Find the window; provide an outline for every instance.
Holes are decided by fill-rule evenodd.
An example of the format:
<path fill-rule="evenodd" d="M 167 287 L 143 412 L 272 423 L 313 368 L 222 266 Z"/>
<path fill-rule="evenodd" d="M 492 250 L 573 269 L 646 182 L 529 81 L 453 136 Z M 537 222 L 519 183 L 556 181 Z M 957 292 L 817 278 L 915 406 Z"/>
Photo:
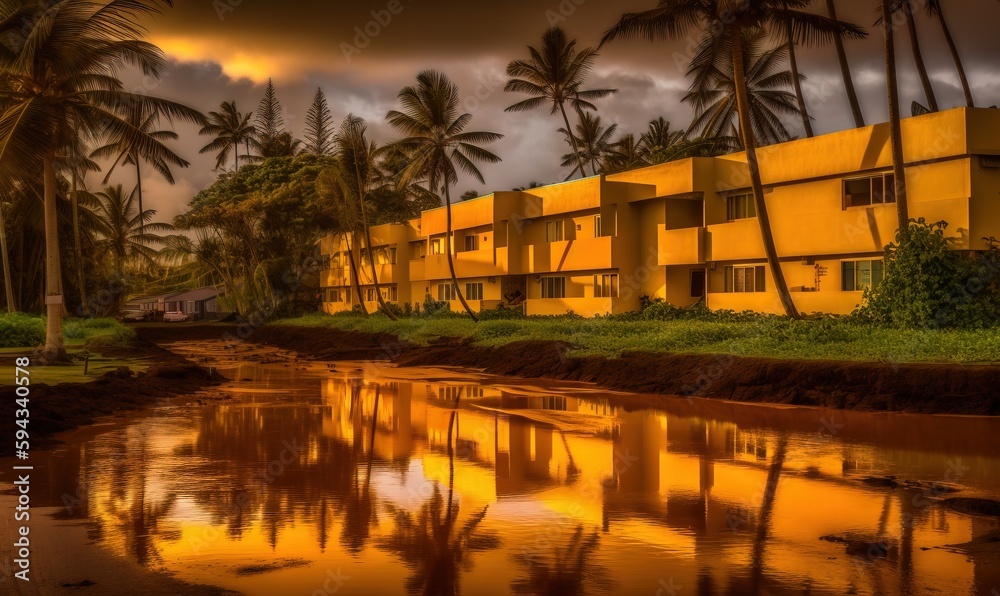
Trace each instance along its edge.
<path fill-rule="evenodd" d="M 891 203 L 895 203 L 895 187 L 893 174 L 883 174 L 877 176 L 844 180 L 843 208 L 877 205 Z"/>
<path fill-rule="evenodd" d="M 595 238 L 602 236 L 601 219 L 601 215 L 594 215 L 594 234 Z"/>
<path fill-rule="evenodd" d="M 186 309 L 184 312 L 191 314 L 196 312 L 196 305 L 195 301 L 187 301 Z"/>
<path fill-rule="evenodd" d="M 449 284 L 438 284 L 438 301 L 452 301 L 457 299 L 457 293 L 456 288 L 453 284 L 447 283 Z"/>
<path fill-rule="evenodd" d="M 564 231 L 564 221 L 560 220 L 559 221 L 547 222 L 546 225 L 546 234 L 547 242 L 552 242 L 563 241 L 565 236 Z"/>
<path fill-rule="evenodd" d="M 331 303 L 338 303 L 342 302 L 341 293 L 340 289 L 329 289 L 327 292 L 327 301 Z"/>
<path fill-rule="evenodd" d="M 475 251 L 479 250 L 480 243 L 479 241 L 480 239 L 478 235 L 465 235 L 465 251 Z"/>
<path fill-rule="evenodd" d="M 374 288 L 366 288 L 365 291 L 365 302 L 377 302 L 377 296 L 376 292 Z"/>
<path fill-rule="evenodd" d="M 394 302 L 398 301 L 398 290 L 397 286 L 391 286 L 382 288 L 382 295 L 385 300 L 390 302 Z"/>
<path fill-rule="evenodd" d="M 842 291 L 861 291 L 874 286 L 881 282 L 884 276 L 884 262 L 881 260 L 863 260 L 859 261 L 846 261 L 842 262 Z"/>
<path fill-rule="evenodd" d="M 735 221 L 741 219 L 753 218 L 756 217 L 756 211 L 753 194 L 741 194 L 727 197 L 727 221 Z"/>
<path fill-rule="evenodd" d="M 466 283 L 466 293 L 465 297 L 469 300 L 483 300 L 483 283 Z"/>
<path fill-rule="evenodd" d="M 742 293 L 765 292 L 765 266 L 729 266 L 725 268 L 726 280 L 726 292 L 731 293 Z"/>
<path fill-rule="evenodd" d="M 597 298 L 617 298 L 619 295 L 619 280 L 617 274 L 594 275 L 594 296 Z"/>
<path fill-rule="evenodd" d="M 548 299 L 553 298 L 565 298 L 565 277 L 548 277 L 541 280 L 542 286 L 542 298 Z"/>
<path fill-rule="evenodd" d="M 431 241 L 431 255 L 440 255 L 444 254 L 444 244 L 445 240 L 442 238 L 438 238 Z"/>
<path fill-rule="evenodd" d="M 567 398 L 564 396 L 542 396 L 542 409 L 547 410 L 567 411 Z"/>
<path fill-rule="evenodd" d="M 394 265 L 397 264 L 397 248 L 393 247 L 389 249 L 388 253 L 389 259 L 389 263 Z"/>

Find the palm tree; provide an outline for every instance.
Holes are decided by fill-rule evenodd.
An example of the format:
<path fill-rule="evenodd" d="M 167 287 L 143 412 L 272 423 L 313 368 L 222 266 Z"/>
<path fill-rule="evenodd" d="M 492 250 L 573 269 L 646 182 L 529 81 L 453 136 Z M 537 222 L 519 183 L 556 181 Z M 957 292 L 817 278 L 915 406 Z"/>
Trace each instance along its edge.
<path fill-rule="evenodd" d="M 746 81 L 751 123 L 757 142 L 763 146 L 791 140 L 791 136 L 779 117 L 801 113 L 796 104 L 796 97 L 787 90 L 793 86 L 793 73 L 782 69 L 789 52 L 786 44 L 762 52 L 765 36 L 764 30 L 756 30 L 746 41 L 743 47 L 744 62 L 747 66 Z M 682 100 L 693 104 L 696 116 L 688 129 L 693 132 L 700 132 L 704 137 L 721 138 L 731 137 L 734 150 L 742 147 L 737 130 L 739 118 L 732 64 L 728 62 L 720 66 L 711 65 L 711 76 L 700 77 L 700 86 L 691 90 Z"/>
<path fill-rule="evenodd" d="M 158 252 L 151 245 L 166 243 L 166 239 L 154 232 L 172 232 L 175 228 L 168 224 L 151 221 L 157 215 L 155 210 L 139 211 L 137 207 L 137 191 L 126 192 L 121 184 L 106 187 L 101 193 L 94 194 L 95 204 L 92 208 L 98 222 L 96 230 L 99 248 L 110 255 L 116 275 L 119 279 L 124 275 L 126 265 L 155 266 L 158 262 Z"/>
<path fill-rule="evenodd" d="M 902 148 L 901 119 L 898 98 L 898 89 L 894 41 L 894 31 L 891 21 L 893 3 L 899 0 L 881 0 L 881 8 L 882 14 L 881 23 L 884 40 L 885 61 L 887 76 L 887 96 L 889 109 L 891 136 L 891 143 L 898 224 L 900 230 L 906 230 L 909 224 L 904 158 Z"/>
<path fill-rule="evenodd" d="M 600 116 L 592 113 L 580 111 L 575 135 L 564 127 L 558 130 L 567 137 L 567 143 L 573 147 L 574 152 L 563 156 L 562 166 L 567 167 L 577 163 L 567 180 L 573 176 L 578 170 L 583 177 L 587 175 L 583 167 L 589 164 L 593 175 L 598 175 L 598 167 L 602 161 L 610 152 L 613 144 L 612 139 L 617 131 L 616 123 L 604 128 Z M 578 141 L 573 142 L 574 136 Z"/>
<path fill-rule="evenodd" d="M 935 94 L 923 59 L 914 16 L 914 8 L 910 0 L 892 0 L 892 15 L 901 11 L 904 15 L 910 40 L 913 56 L 919 79 L 923 89 L 929 110 L 934 113 L 939 109 Z"/>
<path fill-rule="evenodd" d="M 457 181 L 459 169 L 482 183 L 486 183 L 475 162 L 496 163 L 502 159 L 480 145 L 501 140 L 503 135 L 492 132 L 465 132 L 473 116 L 469 113 L 459 114 L 459 88 L 442 73 L 430 70 L 418 73 L 416 86 L 405 87 L 398 95 L 403 110 L 392 110 L 387 115 L 388 123 L 406 136 L 394 145 L 409 156 L 410 162 L 401 172 L 400 184 L 406 184 L 414 180 L 426 179 L 431 193 L 443 190 L 446 207 L 447 258 L 453 284 L 460 302 L 474 321 L 479 321 L 459 288 L 454 262 L 453 229 L 450 189 Z"/>
<path fill-rule="evenodd" d="M 623 135 L 615 142 L 610 145 L 602 161 L 600 170 L 604 173 L 615 173 L 643 167 L 650 164 L 646 162 L 641 141 L 637 141 L 634 134 L 628 133 Z"/>
<path fill-rule="evenodd" d="M 962 86 L 966 101 L 967 107 L 974 108 L 975 106 L 970 86 L 963 63 L 944 15 L 941 0 L 926 0 L 925 8 L 930 16 L 937 18 L 942 28 L 943 33 L 956 66 L 957 72 Z"/>
<path fill-rule="evenodd" d="M 206 135 L 213 135 L 215 139 L 200 150 L 200 153 L 217 152 L 216 170 L 222 169 L 228 160 L 230 153 L 234 153 L 234 171 L 238 171 L 240 159 L 239 151 L 240 145 L 247 145 L 256 133 L 256 128 L 251 122 L 254 113 L 239 113 L 235 101 L 222 103 L 218 112 L 214 111 L 209 112 L 207 116 L 208 123 L 200 130 L 199 134 Z"/>
<path fill-rule="evenodd" d="M 695 88 L 703 87 L 702 81 L 714 77 L 727 63 L 731 63 L 741 135 L 745 149 L 763 244 L 778 294 L 786 315 L 797 318 L 799 314 L 792 300 L 776 251 L 763 190 L 756 150 L 756 142 L 746 77 L 745 54 L 742 48 L 761 29 L 774 31 L 790 21 L 795 42 L 807 44 L 824 39 L 831 39 L 836 32 L 860 37 L 863 32 L 855 26 L 802 11 L 810 4 L 810 0 L 764 0 L 736 3 L 723 0 L 704 0 L 688 2 L 660 0 L 657 8 L 638 13 L 625 14 L 603 37 L 602 44 L 619 38 L 644 38 L 651 41 L 666 38 L 681 38 L 697 24 L 704 24 L 696 55 L 689 71 L 696 73 Z"/>
<path fill-rule="evenodd" d="M 795 45 L 791 22 L 785 22 L 785 37 L 791 77 L 794 91 L 799 113 L 801 117 L 804 131 L 807 137 L 810 138 L 814 136 L 810 117 L 805 102 L 802 90 L 795 49 Z"/>
<path fill-rule="evenodd" d="M 174 166 L 184 168 L 191 164 L 172 151 L 161 152 L 151 155 L 144 154 L 142 145 L 133 133 L 122 137 L 110 139 L 108 143 L 92 152 L 90 158 L 95 159 L 114 159 L 102 183 L 107 184 L 118 165 L 134 165 L 136 172 L 136 184 L 139 212 L 143 212 L 143 196 L 141 162 L 145 159 L 171 185 L 176 184 L 170 168 Z M 148 137 L 162 142 L 178 140 L 179 136 L 171 130 L 156 130 L 160 120 L 160 114 L 156 112 L 149 112 L 148 107 L 138 103 L 130 108 L 128 120 L 133 129 Z"/>
<path fill-rule="evenodd" d="M 57 211 L 57 155 L 75 140 L 77 124 L 87 138 L 117 138 L 134 134 L 146 155 L 162 157 L 170 151 L 157 140 L 135 129 L 128 120 L 128 111 L 136 102 L 170 117 L 200 122 L 202 116 L 196 111 L 176 103 L 126 91 L 116 74 L 127 67 L 136 67 L 149 77 L 160 78 L 167 62 L 160 49 L 139 40 L 146 31 L 137 23 L 171 5 L 168 0 L 105 0 L 101 2 L 77 2 L 63 0 L 52 3 L 26 3 L 20 0 L 0 0 L 0 105 L 5 105 L 0 120 L 0 185 L 11 187 L 18 178 L 42 172 L 46 246 L 46 342 L 38 357 L 51 363 L 67 361 L 59 323 L 64 311 Z"/>
<path fill-rule="evenodd" d="M 16 312 L 16 304 L 14 299 L 12 279 L 10 267 L 10 262 L 7 241 L 6 221 L 3 213 L 4 207 L 4 196 L 0 194 L 0 258 L 2 262 L 4 281 L 6 303 L 8 312 L 12 313 Z"/>
<path fill-rule="evenodd" d="M 841 71 L 849 101 L 856 128 L 861 128 L 865 126 L 864 118 L 854 84 L 845 48 L 842 34 L 838 32 L 834 32 L 834 39 Z M 835 4 L 835 0 L 826 0 L 827 9 L 828 15 L 831 20 L 836 21 L 837 17 Z"/>
<path fill-rule="evenodd" d="M 79 126 L 74 126 L 76 140 L 68 149 L 67 164 L 70 170 L 71 182 L 71 191 L 70 196 L 72 212 L 74 247 L 74 255 L 78 263 L 83 263 L 83 252 L 81 246 L 79 196 L 79 185 L 86 171 L 95 172 L 100 171 L 99 166 L 90 159 L 85 156 L 85 149 L 79 136 Z M 83 267 L 77 265 L 76 270 L 81 302 L 81 311 L 85 316 L 90 314 L 90 306 L 88 301 Z"/>
<path fill-rule="evenodd" d="M 561 28 L 551 28 L 543 34 L 541 49 L 529 46 L 530 59 L 515 60 L 509 63 L 506 72 L 510 78 L 505 87 L 505 91 L 523 93 L 533 96 L 506 108 L 506 112 L 518 112 L 531 110 L 547 104 L 551 104 L 551 113 L 561 112 L 565 131 L 573 130 L 564 107 L 567 102 L 576 110 L 597 110 L 591 101 L 609 96 L 618 91 L 614 89 L 581 90 L 597 56 L 596 50 L 588 47 L 576 53 L 576 41 L 569 41 Z M 583 158 L 574 135 L 569 133 L 569 139 L 573 147 L 573 154 L 578 155 L 578 170 L 585 175 Z"/>
<path fill-rule="evenodd" d="M 363 119 L 349 113 L 343 122 L 339 131 L 334 140 L 337 153 L 338 165 L 334 167 L 334 178 L 342 180 L 345 190 L 356 203 L 365 237 L 369 263 L 376 295 L 382 311 L 391 320 L 397 320 L 390 310 L 381 291 L 375 259 L 368 215 L 370 207 L 369 198 L 378 185 L 384 184 L 377 166 L 377 157 L 378 151 L 374 143 L 369 143 L 366 137 L 366 125 Z"/>
<path fill-rule="evenodd" d="M 338 226 L 336 232 L 343 236 L 347 245 L 347 252 L 352 280 L 362 313 L 366 318 L 369 314 L 364 300 L 360 282 L 359 269 L 355 260 L 354 253 L 360 245 L 358 238 L 359 229 L 363 226 L 359 212 L 359 205 L 349 186 L 349 174 L 338 165 L 326 169 L 317 177 L 316 186 L 318 195 L 334 205 L 337 214 Z"/>

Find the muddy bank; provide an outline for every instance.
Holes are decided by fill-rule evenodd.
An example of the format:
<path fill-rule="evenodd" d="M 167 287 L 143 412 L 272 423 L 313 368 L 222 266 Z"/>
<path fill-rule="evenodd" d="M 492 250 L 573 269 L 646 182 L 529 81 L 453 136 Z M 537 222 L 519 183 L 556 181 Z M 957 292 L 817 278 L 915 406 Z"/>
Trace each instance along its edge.
<path fill-rule="evenodd" d="M 255 331 L 250 340 L 328 360 L 387 359 L 402 366 L 456 366 L 479 369 L 491 374 L 588 382 L 616 390 L 649 394 L 678 395 L 751 402 L 828 407 L 847 410 L 978 415 L 1000 415 L 1000 367 L 939 364 L 892 364 L 868 362 L 798 361 L 723 356 L 644 353 L 629 353 L 615 360 L 602 357 L 566 357 L 571 346 L 562 342 L 519 342 L 496 348 L 476 347 L 467 340 L 445 338 L 429 346 L 416 346 L 389 334 L 372 334 L 271 324 Z M 180 326 L 139 329 L 140 336 L 150 341 L 220 338 L 226 330 L 219 327 Z M 647 396 L 623 397 L 625 405 L 652 406 Z"/>
<path fill-rule="evenodd" d="M 156 363 L 144 372 L 135 374 L 125 368 L 110 372 L 89 383 L 66 383 L 52 386 L 41 384 L 30 386 L 29 407 L 30 415 L 29 430 L 31 450 L 37 450 L 52 446 L 55 434 L 93 423 L 98 418 L 122 411 L 135 410 L 154 405 L 161 399 L 187 394 L 222 382 L 223 378 L 216 373 L 210 373 L 161 348 L 141 340 L 127 349 L 132 356 L 144 357 Z M 18 407 L 15 386 L 0 386 L 0 436 L 15 437 L 15 411 Z M 14 443 L 11 441 L 0 446 L 0 457 L 13 456 Z"/>

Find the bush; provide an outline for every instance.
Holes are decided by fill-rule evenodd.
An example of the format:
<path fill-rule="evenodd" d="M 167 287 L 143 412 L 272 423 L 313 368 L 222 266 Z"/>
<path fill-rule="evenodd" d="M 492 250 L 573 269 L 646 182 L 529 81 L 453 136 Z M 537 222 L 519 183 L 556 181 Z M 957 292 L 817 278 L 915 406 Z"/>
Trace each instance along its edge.
<path fill-rule="evenodd" d="M 945 237 L 946 222 L 929 224 L 923 219 L 912 221 L 907 229 L 898 231 L 895 242 L 886 247 L 884 280 L 876 286 L 866 289 L 861 307 L 854 314 L 861 320 L 898 328 L 983 328 L 995 326 L 1000 316 L 1000 256 L 994 240 L 989 239 L 990 250 L 979 254 L 953 250 L 953 240 Z"/>
<path fill-rule="evenodd" d="M 21 313 L 6 314 L 0 314 L 0 348 L 10 348 L 35 347 L 45 342 L 45 322 L 43 318 Z"/>
<path fill-rule="evenodd" d="M 430 294 L 426 294 L 423 306 L 423 311 L 425 315 L 432 316 L 440 312 L 450 312 L 450 305 L 448 302 L 438 301 L 434 300 Z"/>

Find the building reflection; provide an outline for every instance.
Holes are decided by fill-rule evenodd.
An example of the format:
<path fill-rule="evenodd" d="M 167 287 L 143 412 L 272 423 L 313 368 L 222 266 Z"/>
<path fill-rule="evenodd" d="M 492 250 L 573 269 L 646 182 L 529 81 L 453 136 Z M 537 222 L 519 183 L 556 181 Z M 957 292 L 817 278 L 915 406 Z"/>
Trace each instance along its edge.
<path fill-rule="evenodd" d="M 440 381 L 372 378 L 353 368 L 297 378 L 291 390 L 275 368 L 246 374 L 283 393 L 245 392 L 239 400 L 204 408 L 186 418 L 151 419 L 68 447 L 50 462 L 46 485 L 52 503 L 72 502 L 63 515 L 89 521 L 93 538 L 144 566 L 197 568 L 200 552 L 245 553 L 292 558 L 369 562 L 392 576 L 391 561 L 408 568 L 397 583 L 411 592 L 478 593 L 468 578 L 516 565 L 505 581 L 516 593 L 575 593 L 585 586 L 626 593 L 669 580 L 698 594 L 761 594 L 799 591 L 878 593 L 912 592 L 932 583 L 954 594 L 1000 586 L 1000 574 L 985 556 L 972 552 L 969 565 L 919 546 L 956 544 L 997 531 L 996 521 L 959 515 L 921 500 L 919 488 L 866 486 L 859 479 L 880 469 L 898 469 L 923 480 L 941 478 L 953 457 L 946 451 L 886 448 L 862 440 L 840 441 L 788 425 L 744 424 L 713 411 L 622 409 L 602 400 L 530 387 L 493 386 L 443 374 Z M 974 452 L 962 458 L 965 477 L 979 483 L 999 472 L 997 457 Z M 851 541 L 883 545 L 883 556 L 852 555 Z M 537 538 L 550 526 L 563 529 L 555 538 Z M 820 541 L 821 536 L 840 536 L 844 542 Z M 528 544 L 533 557 L 519 559 Z"/>

